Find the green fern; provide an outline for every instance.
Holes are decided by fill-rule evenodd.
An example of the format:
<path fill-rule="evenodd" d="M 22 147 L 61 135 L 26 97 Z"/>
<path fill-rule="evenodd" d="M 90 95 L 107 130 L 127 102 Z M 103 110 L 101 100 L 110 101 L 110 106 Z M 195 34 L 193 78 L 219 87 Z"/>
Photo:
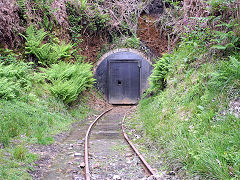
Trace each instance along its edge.
<path fill-rule="evenodd" d="M 92 70 L 91 72 L 92 65 L 86 63 L 76 64 L 70 64 L 63 62 L 58 63 L 60 64 L 56 64 L 52 65 L 49 69 L 42 69 L 42 70 L 45 74 L 44 73 L 45 78 L 49 80 L 51 83 L 48 87 L 53 96 L 57 98 L 62 100 L 65 104 L 68 104 L 74 101 L 78 98 L 79 94 L 86 90 L 88 88 L 92 87 L 92 86 L 95 81 L 93 78 Z"/>
<path fill-rule="evenodd" d="M 150 90 L 153 91 L 157 92 L 161 90 L 165 87 L 166 83 L 166 78 L 169 71 L 170 65 L 170 57 L 172 57 L 168 54 L 164 54 L 162 58 L 159 58 L 155 65 L 154 66 L 153 72 L 149 79 L 150 81 Z"/>
<path fill-rule="evenodd" d="M 87 7 L 87 0 L 80 0 L 81 6 L 81 8 L 86 9 Z"/>
<path fill-rule="evenodd" d="M 238 32 L 240 30 L 239 25 L 234 21 L 233 21 L 229 23 L 223 23 L 215 26 L 218 27 L 222 27 L 226 29 L 226 32 L 220 31 L 214 31 L 215 34 L 214 35 L 215 39 L 210 40 L 216 44 L 211 47 L 211 48 L 225 51 L 229 51 L 229 52 L 233 51 L 237 51 L 240 49 L 239 47 L 240 43 L 239 42 L 239 38 L 237 34 L 235 33 Z"/>
<path fill-rule="evenodd" d="M 27 16 L 27 13 L 26 0 L 17 0 L 17 3 L 20 8 L 23 12 L 24 14 L 23 16 L 26 20 Z"/>
<path fill-rule="evenodd" d="M 36 56 L 38 60 L 39 63 L 44 65 L 48 65 L 56 63 L 61 59 L 67 58 L 71 56 L 71 55 L 74 51 L 72 50 L 73 46 L 72 44 L 66 44 L 64 41 L 62 44 L 58 44 L 54 42 L 48 43 L 43 43 L 43 41 L 47 35 L 47 31 L 46 33 L 43 29 L 38 30 L 32 25 L 27 28 L 26 32 L 26 36 L 22 35 L 26 40 L 26 54 L 32 54 Z"/>
<path fill-rule="evenodd" d="M 30 67 L 25 63 L 20 63 L 7 65 L 3 65 L 3 63 L 0 63 L 0 98 L 3 99 L 7 99 L 7 100 L 16 98 L 17 97 L 24 92 L 30 90 L 30 89 L 32 86 L 32 78 L 29 72 L 31 72 L 30 69 Z"/>
<path fill-rule="evenodd" d="M 213 91 L 223 91 L 229 89 L 239 89 L 240 87 L 240 60 L 233 56 L 229 56 L 229 61 L 222 61 L 219 66 L 219 70 L 211 74 L 212 77 L 209 83 L 209 88 Z M 230 87 L 232 88 L 229 88 Z"/>
<path fill-rule="evenodd" d="M 44 29 L 38 30 L 32 25 L 30 26 L 26 29 L 26 36 L 22 34 L 20 35 L 23 36 L 25 38 L 26 42 L 25 45 L 26 43 L 26 53 L 29 54 L 35 54 L 39 59 L 38 52 L 40 47 L 42 43 L 42 42 L 46 36 L 47 34 L 48 33 L 44 32 Z"/>
<path fill-rule="evenodd" d="M 52 60 L 50 57 L 52 52 L 51 47 L 52 49 L 51 44 L 47 43 L 42 45 L 38 48 L 37 49 L 35 53 L 34 53 L 39 60 L 39 63 L 46 65 L 47 64 L 51 64 L 56 62 L 54 61 L 53 63 Z"/>
<path fill-rule="evenodd" d="M 71 44 L 67 44 L 64 42 L 61 44 L 53 44 L 55 45 L 51 46 L 51 50 L 52 50 L 50 54 L 49 55 L 49 60 L 51 64 L 56 63 L 58 60 L 71 57 L 71 55 L 74 51 L 73 49 L 72 51 L 73 45 Z"/>

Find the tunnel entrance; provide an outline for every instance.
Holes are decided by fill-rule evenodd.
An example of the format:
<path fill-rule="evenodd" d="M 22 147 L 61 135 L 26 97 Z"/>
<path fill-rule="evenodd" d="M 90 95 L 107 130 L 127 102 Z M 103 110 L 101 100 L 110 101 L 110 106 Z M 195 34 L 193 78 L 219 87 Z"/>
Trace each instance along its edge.
<path fill-rule="evenodd" d="M 150 76 L 152 68 L 150 60 L 146 59 L 142 54 L 135 50 L 129 49 L 117 49 L 106 54 L 101 58 L 95 70 L 95 74 L 96 84 L 97 88 L 101 90 L 105 96 L 107 101 L 111 104 L 136 104 L 139 100 L 144 91 L 148 88 L 148 77 Z"/>
<path fill-rule="evenodd" d="M 136 60 L 127 60 L 119 61 L 109 60 L 108 63 L 108 69 L 109 73 L 108 78 L 108 90 L 109 88 L 108 99 L 110 104 L 136 104 L 140 98 L 140 61 Z"/>

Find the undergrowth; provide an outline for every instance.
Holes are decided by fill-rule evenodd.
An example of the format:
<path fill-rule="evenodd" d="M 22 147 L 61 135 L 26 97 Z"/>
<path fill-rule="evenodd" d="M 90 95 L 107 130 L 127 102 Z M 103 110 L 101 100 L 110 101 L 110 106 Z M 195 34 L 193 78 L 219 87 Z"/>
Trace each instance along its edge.
<path fill-rule="evenodd" d="M 84 63 L 80 63 L 70 64 L 63 62 L 58 63 L 60 64 L 55 64 L 50 67 L 51 68 L 45 69 L 41 69 L 46 73 L 44 74 L 46 79 L 51 82 L 48 87 L 48 88 L 52 94 L 54 96 L 65 103 L 68 104 L 76 100 L 80 94 L 86 90 L 87 88 L 91 88 L 93 84 L 95 81 L 93 78 L 93 74 L 91 70 L 92 66 L 90 64 Z"/>
<path fill-rule="evenodd" d="M 177 49 L 171 54 L 165 55 L 157 61 L 150 79 L 150 90 L 155 92 L 155 95 L 147 99 L 142 99 L 139 108 L 139 118 L 143 124 L 146 136 L 152 139 L 154 145 L 160 149 L 164 149 L 164 156 L 169 167 L 173 170 L 181 172 L 187 172 L 189 176 L 200 175 L 204 179 L 240 179 L 240 147 L 239 143 L 240 139 L 240 119 L 236 114 L 234 108 L 230 104 L 239 100 L 240 90 L 240 62 L 239 53 L 234 48 L 230 49 L 224 48 L 220 50 L 222 57 L 215 55 L 209 55 L 208 47 L 204 45 L 201 39 L 195 39 L 185 37 Z M 167 82 L 165 90 L 161 91 L 164 82 Z"/>
<path fill-rule="evenodd" d="M 32 25 L 27 28 L 26 32 L 26 36 L 22 35 L 25 39 L 26 41 L 26 45 L 25 50 L 26 48 L 26 54 L 34 55 L 37 59 L 37 63 L 44 65 L 49 65 L 57 63 L 61 60 L 71 57 L 71 54 L 75 51 L 72 49 L 73 45 L 71 43 L 67 44 L 64 41 L 60 43 L 58 39 L 58 38 L 55 37 L 54 39 L 49 38 L 49 42 L 45 43 L 42 41 L 46 39 L 48 33 L 44 31 L 44 29 L 37 30 L 33 25 Z"/>
<path fill-rule="evenodd" d="M 0 175 L 1 179 L 11 180 L 14 179 L 31 179 L 31 177 L 29 173 L 28 172 L 33 170 L 34 169 L 32 164 L 39 158 L 38 156 L 34 154 L 29 152 L 27 148 L 24 147 L 24 143 L 20 145 L 15 145 L 13 149 L 9 147 L 4 149 L 0 149 Z"/>
<path fill-rule="evenodd" d="M 32 83 L 32 76 L 30 75 L 32 71 L 29 65 L 28 64 L 19 62 L 21 63 L 16 63 L 6 66 L 2 63 L 0 63 L 0 98 L 8 100 L 13 99 L 19 96 L 25 92 L 31 89 Z"/>
<path fill-rule="evenodd" d="M 1 53 L 0 74 L 0 179 L 32 179 L 28 172 L 33 170 L 33 164 L 39 157 L 31 153 L 26 146 L 30 143 L 44 145 L 50 144 L 54 142 L 54 135 L 63 131 L 68 130 L 73 122 L 83 120 L 88 114 L 90 110 L 85 103 L 87 97 L 80 97 L 81 101 L 72 108 L 69 104 L 78 99 L 81 93 L 91 86 L 94 81 L 91 70 L 91 65 L 84 63 L 68 64 L 64 62 L 53 65 L 47 69 L 42 69 L 42 72 L 33 68 L 34 63 L 26 63 L 21 60 L 16 60 L 15 55 L 10 52 Z"/>

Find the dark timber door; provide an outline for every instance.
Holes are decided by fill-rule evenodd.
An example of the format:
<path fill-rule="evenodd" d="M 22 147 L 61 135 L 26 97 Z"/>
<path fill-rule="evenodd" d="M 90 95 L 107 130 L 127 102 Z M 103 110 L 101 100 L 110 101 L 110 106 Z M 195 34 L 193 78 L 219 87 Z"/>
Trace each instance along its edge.
<path fill-rule="evenodd" d="M 119 61 L 113 60 L 109 60 L 108 69 L 109 72 L 108 77 L 108 99 L 110 104 L 136 104 L 140 97 L 140 62 L 136 60 L 123 60 Z"/>

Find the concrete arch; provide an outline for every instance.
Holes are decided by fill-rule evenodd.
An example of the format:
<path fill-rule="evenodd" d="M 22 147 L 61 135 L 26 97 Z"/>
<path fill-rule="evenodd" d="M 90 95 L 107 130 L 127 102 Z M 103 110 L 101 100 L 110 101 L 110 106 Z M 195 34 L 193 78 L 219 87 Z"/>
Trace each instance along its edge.
<path fill-rule="evenodd" d="M 94 69 L 95 79 L 97 80 L 96 85 L 103 93 L 108 101 L 113 104 L 132 104 L 137 103 L 144 91 L 149 87 L 148 78 L 150 76 L 152 69 L 152 64 L 151 60 L 142 53 L 138 51 L 133 49 L 124 48 L 122 49 L 117 49 L 110 51 L 102 56 L 99 60 Z"/>
<path fill-rule="evenodd" d="M 102 61 L 112 54 L 114 54 L 120 52 L 129 52 L 134 53 L 146 59 L 149 63 L 150 64 L 152 65 L 152 62 L 150 58 L 140 51 L 136 50 L 137 49 L 125 48 L 118 48 L 113 50 L 112 50 L 102 55 L 98 61 L 97 62 L 94 68 L 94 72 L 95 72 L 97 68 Z"/>

